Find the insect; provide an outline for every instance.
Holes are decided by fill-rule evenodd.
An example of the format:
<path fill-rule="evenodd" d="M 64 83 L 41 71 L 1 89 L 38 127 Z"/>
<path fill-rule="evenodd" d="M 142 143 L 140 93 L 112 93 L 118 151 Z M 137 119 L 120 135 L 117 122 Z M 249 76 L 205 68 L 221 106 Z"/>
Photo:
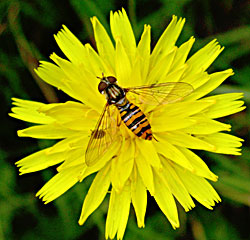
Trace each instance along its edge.
<path fill-rule="evenodd" d="M 109 148 L 116 138 L 119 124 L 115 121 L 111 113 L 110 107 L 113 105 L 118 109 L 121 119 L 127 127 L 129 131 L 133 132 L 138 137 L 142 139 L 151 141 L 151 140 L 155 139 L 152 132 L 151 126 L 148 119 L 139 107 L 127 99 L 127 95 L 133 95 L 140 101 L 145 104 L 156 106 L 169 103 L 175 102 L 180 100 L 184 97 L 188 95 L 193 91 L 193 87 L 189 84 L 184 82 L 169 82 L 129 88 L 122 88 L 117 83 L 117 79 L 113 76 L 104 77 L 104 73 L 98 86 L 98 90 L 100 93 L 105 95 L 107 101 L 96 125 L 95 129 L 92 133 L 85 154 L 85 161 L 88 166 L 93 166 Z"/>

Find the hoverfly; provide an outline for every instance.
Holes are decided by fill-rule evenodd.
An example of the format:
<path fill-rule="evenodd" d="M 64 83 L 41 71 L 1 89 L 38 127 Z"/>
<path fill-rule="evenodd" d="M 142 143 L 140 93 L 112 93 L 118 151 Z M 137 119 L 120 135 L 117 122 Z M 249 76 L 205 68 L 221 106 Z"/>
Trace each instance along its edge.
<path fill-rule="evenodd" d="M 188 95 L 193 91 L 193 87 L 189 84 L 184 82 L 169 82 L 129 88 L 122 88 L 117 83 L 117 79 L 112 76 L 104 77 L 104 73 L 102 78 L 98 77 L 101 80 L 98 86 L 98 90 L 100 93 L 105 95 L 107 101 L 101 114 L 94 130 L 91 135 L 85 154 L 85 161 L 88 166 L 94 165 L 97 161 L 108 149 L 115 140 L 117 134 L 116 133 L 118 129 L 118 125 L 111 116 L 110 108 L 113 104 L 116 107 L 120 114 L 121 119 L 130 131 L 134 133 L 138 137 L 142 139 L 151 141 L 154 137 L 151 128 L 151 126 L 147 118 L 140 108 L 128 100 L 127 95 L 131 93 L 138 97 L 142 103 L 156 106 L 179 101 L 184 97 Z"/>

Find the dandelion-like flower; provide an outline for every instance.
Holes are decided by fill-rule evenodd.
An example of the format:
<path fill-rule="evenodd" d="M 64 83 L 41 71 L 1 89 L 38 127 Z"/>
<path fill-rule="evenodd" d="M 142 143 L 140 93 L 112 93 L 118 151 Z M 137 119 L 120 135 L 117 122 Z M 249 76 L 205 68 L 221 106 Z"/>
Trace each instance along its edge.
<path fill-rule="evenodd" d="M 230 93 L 203 97 L 216 88 L 234 72 L 230 69 L 210 74 L 206 71 L 223 49 L 213 40 L 189 58 L 187 57 L 195 40 L 193 36 L 179 47 L 174 46 L 186 20 L 174 16 L 152 51 L 150 47 L 150 26 L 146 25 L 137 46 L 127 14 L 124 10 L 110 14 L 110 24 L 115 46 L 104 28 L 95 16 L 91 19 L 93 26 L 97 52 L 88 44 L 84 45 L 65 27 L 54 37 L 68 60 L 62 58 L 53 53 L 50 57 L 56 64 L 42 61 L 36 72 L 44 81 L 63 91 L 77 101 L 47 104 L 14 98 L 11 116 L 37 125 L 18 131 L 18 136 L 42 139 L 62 139 L 55 145 L 32 154 L 17 162 L 21 174 L 39 171 L 57 164 L 61 164 L 57 169 L 58 173 L 47 183 L 42 188 L 37 194 L 46 203 L 53 201 L 77 183 L 82 181 L 91 174 L 96 174 L 83 203 L 79 224 L 82 225 L 101 203 L 110 191 L 110 196 L 106 224 L 106 238 L 123 238 L 132 202 L 137 219 L 138 226 L 143 228 L 147 202 L 147 190 L 153 196 L 161 210 L 166 216 L 174 229 L 180 227 L 175 198 L 187 212 L 195 206 L 192 197 L 210 210 L 221 199 L 207 180 L 217 181 L 217 176 L 211 172 L 203 160 L 191 150 L 196 149 L 225 154 L 240 155 L 241 139 L 223 132 L 230 131 L 231 126 L 220 122 L 215 119 L 235 113 L 244 109 L 241 93 Z M 98 92 L 99 78 L 106 79 L 110 76 L 117 80 L 117 85 L 124 89 L 127 101 L 138 107 L 140 114 L 144 114 L 152 133 L 152 139 L 144 139 L 135 134 L 121 117 L 122 113 L 113 105 L 108 103 L 104 96 Z M 151 100 L 156 99 L 160 104 L 152 104 L 138 94 L 129 94 L 129 89 L 135 89 L 139 86 L 151 86 Z M 101 114 L 106 115 L 106 119 L 109 123 L 99 123 L 99 130 L 96 126 Z M 164 87 L 154 92 L 152 88 L 157 85 Z M 95 145 L 89 143 L 90 139 L 99 143 Z M 166 94 L 159 100 L 157 94 Z M 105 142 L 105 137 L 109 137 L 110 143 Z M 103 112 L 104 105 L 109 109 Z M 91 152 L 86 160 L 88 150 Z M 167 93 L 163 91 L 168 86 Z M 134 113 L 130 116 L 137 118 Z"/>

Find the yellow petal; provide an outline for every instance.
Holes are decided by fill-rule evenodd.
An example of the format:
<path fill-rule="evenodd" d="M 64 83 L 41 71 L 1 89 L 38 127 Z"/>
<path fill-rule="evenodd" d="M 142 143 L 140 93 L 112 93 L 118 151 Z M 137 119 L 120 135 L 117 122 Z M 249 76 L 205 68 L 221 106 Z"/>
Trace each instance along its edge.
<path fill-rule="evenodd" d="M 185 21 L 186 20 L 181 18 L 177 21 L 177 16 L 173 16 L 171 21 L 170 23 L 164 32 L 161 36 L 153 50 L 151 57 L 150 68 L 153 68 L 157 62 L 161 60 L 161 58 L 167 54 L 172 49 L 175 44 L 176 40 L 177 40 L 184 25 Z"/>
<path fill-rule="evenodd" d="M 101 77 L 104 72 L 105 77 L 106 76 L 114 76 L 115 70 L 109 66 L 109 64 L 106 64 L 106 63 L 96 52 L 91 46 L 90 44 L 87 44 L 85 45 L 87 52 L 88 61 L 90 64 L 87 69 L 96 76 Z M 112 57 L 114 63 L 115 57 L 115 53 Z"/>
<path fill-rule="evenodd" d="M 107 216 L 105 234 L 106 239 L 111 238 L 109 239 L 114 239 L 116 232 L 117 234 L 117 239 L 122 239 L 124 234 L 128 219 L 130 206 L 131 199 L 130 186 L 128 185 L 127 184 L 123 191 L 118 194 L 114 189 L 112 189 L 110 197 L 109 207 Z"/>
<path fill-rule="evenodd" d="M 131 186 L 131 193 L 132 203 L 134 207 L 137 219 L 138 228 L 145 227 L 144 221 L 146 212 L 147 200 L 147 192 L 142 180 L 137 171 L 136 167 L 135 167 L 132 175 Z"/>
<path fill-rule="evenodd" d="M 207 109 L 207 111 L 205 111 L 207 117 L 214 118 L 218 118 L 233 114 L 237 112 L 239 112 L 245 109 L 245 106 L 241 106 L 245 103 L 242 101 L 237 100 L 240 99 L 243 97 L 243 93 L 226 93 L 228 94 L 223 94 L 212 96 L 210 96 L 203 99 L 207 100 L 211 100 L 216 102 L 217 103 Z"/>
<path fill-rule="evenodd" d="M 193 118 L 179 118 L 177 114 L 177 117 L 172 117 L 164 118 L 162 117 L 152 118 L 151 123 L 151 125 L 153 133 L 157 132 L 161 132 L 177 130 L 185 128 L 188 128 L 196 124 L 197 122 L 197 120 Z"/>
<path fill-rule="evenodd" d="M 157 139 L 159 134 L 163 139 L 171 144 L 187 148 L 205 150 L 210 151 L 214 151 L 215 149 L 215 145 L 214 147 L 213 143 L 209 143 L 202 140 L 189 134 L 186 134 L 181 131 L 172 131 L 174 132 L 162 133 L 161 134 L 159 133 L 155 134 L 156 139 Z"/>
<path fill-rule="evenodd" d="M 65 151 L 65 152 L 73 148 L 78 145 L 78 146 L 82 146 L 83 142 L 84 141 L 85 141 L 86 136 L 82 136 L 82 134 L 78 132 L 77 133 L 70 136 L 58 142 L 48 149 L 47 152 L 48 154 L 61 152 Z"/>
<path fill-rule="evenodd" d="M 125 10 L 123 8 L 122 11 L 120 11 L 113 13 L 111 10 L 110 17 L 110 24 L 111 30 L 113 37 L 117 45 L 117 40 L 119 39 L 124 47 L 129 59 L 130 59 L 131 63 L 133 63 L 136 50 L 136 43 L 133 31 L 129 20 Z"/>
<path fill-rule="evenodd" d="M 145 85 L 147 82 L 147 78 L 146 78 L 148 73 L 149 67 L 150 56 L 151 48 L 150 44 L 151 42 L 151 27 L 148 25 L 144 25 L 144 30 L 142 34 L 141 38 L 138 44 L 137 50 L 140 60 L 141 65 L 140 63 L 141 69 L 140 67 L 141 72 L 141 76 L 142 82 L 138 82 L 138 86 L 143 85 Z"/>
<path fill-rule="evenodd" d="M 191 94 L 184 99 L 188 101 L 193 100 L 194 100 L 198 99 L 206 95 L 210 92 L 217 88 L 225 79 L 232 75 L 233 75 L 233 73 L 232 69 L 229 69 L 227 70 L 210 74 L 210 78 L 205 84 L 198 88 Z"/>
<path fill-rule="evenodd" d="M 177 209 L 175 201 L 169 188 L 165 180 L 162 176 L 162 174 L 158 174 L 158 172 L 154 171 L 155 187 L 155 193 L 154 197 L 157 203 L 161 210 L 168 219 L 174 229 L 178 228 L 179 226 L 179 222 Z"/>
<path fill-rule="evenodd" d="M 81 214 L 78 224 L 83 225 L 86 220 L 99 206 L 101 204 L 107 193 L 110 185 L 110 176 L 109 172 L 110 168 L 110 164 L 109 164 L 103 168 L 96 174 L 95 178 L 92 183 L 85 198 L 82 208 Z"/>
<path fill-rule="evenodd" d="M 57 174 L 51 179 L 40 189 L 36 195 L 37 196 L 42 199 L 45 203 L 46 204 L 54 200 L 65 192 L 73 186 L 79 181 L 79 176 L 81 172 L 83 169 L 82 165 L 78 165 L 77 167 L 73 167 L 66 170 L 67 171 L 62 171 Z"/>
<path fill-rule="evenodd" d="M 155 191 L 154 188 L 154 182 L 152 168 L 148 162 L 146 161 L 142 155 L 143 154 L 138 154 L 135 159 L 136 165 L 141 178 L 143 182 L 145 187 L 149 190 L 150 194 L 153 196 Z"/>
<path fill-rule="evenodd" d="M 115 67 L 115 50 L 112 42 L 103 26 L 96 17 L 92 17 L 91 20 L 93 27 L 96 44 L 98 52 L 100 56 L 105 62 L 108 66 L 108 63 L 113 71 L 114 71 Z"/>
<path fill-rule="evenodd" d="M 179 82 L 182 76 L 185 71 L 185 70 L 187 67 L 187 65 L 182 65 L 181 67 L 170 73 L 164 78 L 167 79 L 167 82 Z M 161 82 L 164 82 L 164 80 L 163 78 Z"/>
<path fill-rule="evenodd" d="M 192 66 L 192 69 L 193 71 L 202 69 L 204 71 L 208 68 L 217 57 L 222 51 L 224 49 L 222 46 L 222 49 L 216 40 L 217 39 L 213 40 L 209 43 L 194 54 L 187 62 L 188 65 Z"/>
<path fill-rule="evenodd" d="M 164 167 L 162 173 L 161 171 L 161 175 L 165 180 L 166 181 L 169 188 L 169 189 L 178 201 L 183 207 L 186 210 L 184 211 L 188 211 L 195 207 L 195 205 L 187 190 L 183 184 L 179 177 L 172 166 L 173 163 L 172 163 L 168 160 L 167 159 L 162 157 L 162 162 Z"/>
<path fill-rule="evenodd" d="M 104 106 L 105 101 L 104 97 L 98 92 L 98 87 L 99 81 L 96 76 L 96 75 L 80 66 L 75 65 L 70 62 L 63 59 L 59 57 L 55 54 L 53 54 L 52 56 L 51 54 L 51 59 L 56 62 L 59 67 L 60 67 L 67 78 L 68 79 L 67 83 L 74 92 L 77 93 L 78 99 L 82 100 L 81 101 L 89 106 L 99 112 L 101 112 L 102 108 L 103 104 Z"/>
<path fill-rule="evenodd" d="M 207 208 L 212 210 L 212 206 L 214 206 L 216 202 L 220 202 L 221 200 L 219 196 L 211 185 L 203 178 L 195 175 L 185 170 L 177 165 L 174 166 L 174 167 L 177 173 L 188 191 L 195 199 Z"/>
<path fill-rule="evenodd" d="M 45 104 L 39 102 L 35 102 L 27 100 L 23 100 L 15 98 L 12 98 L 13 102 L 13 106 L 14 105 L 18 106 L 11 109 L 13 113 L 9 113 L 10 116 L 21 120 L 33 123 L 42 124 L 48 124 L 54 122 L 54 119 L 50 117 L 45 115 L 45 114 L 38 111 L 40 107 L 45 106 Z"/>
<path fill-rule="evenodd" d="M 211 172 L 203 160 L 197 155 L 188 149 L 186 148 L 178 147 L 178 149 L 189 161 L 193 168 L 193 169 L 192 173 L 198 176 L 206 178 L 213 181 L 217 181 L 218 180 L 218 176 Z"/>
<path fill-rule="evenodd" d="M 173 62 L 171 67 L 171 71 L 174 71 L 180 67 L 184 64 L 191 49 L 195 41 L 194 37 L 191 37 L 188 41 L 184 43 L 178 48 Z"/>
<path fill-rule="evenodd" d="M 49 167 L 57 164 L 63 161 L 64 161 L 65 157 L 63 153 L 61 152 L 54 153 L 48 154 L 48 151 L 52 148 L 48 148 L 41 150 L 30 155 L 22 159 L 15 163 L 20 169 L 19 170 L 21 175 L 27 173 L 38 171 L 45 169 Z"/>
<path fill-rule="evenodd" d="M 219 121 L 212 120 L 206 117 L 191 117 L 190 121 L 191 120 L 192 120 L 196 122 L 196 124 L 188 126 L 187 128 L 183 129 L 184 132 L 192 134 L 210 134 L 222 131 L 230 131 L 231 129 L 231 125 L 218 122 Z"/>
<path fill-rule="evenodd" d="M 215 104 L 217 102 L 214 100 L 205 100 L 201 99 L 203 100 L 184 102 L 178 102 L 170 104 L 162 105 L 158 112 L 157 111 L 153 112 L 152 120 L 153 122 L 155 117 L 156 118 L 166 119 L 170 117 L 174 117 L 178 116 L 179 118 L 183 118 L 202 112 L 209 107 Z"/>
<path fill-rule="evenodd" d="M 63 25 L 63 29 L 60 30 L 57 35 L 54 35 L 56 41 L 58 45 L 70 61 L 76 63 L 83 62 L 87 60 L 86 55 L 85 49 L 83 45 L 67 27 Z"/>
<path fill-rule="evenodd" d="M 188 65 L 185 65 L 188 67 L 186 67 L 184 72 L 182 76 L 180 81 L 189 83 L 194 89 L 196 89 L 207 83 L 210 79 L 210 75 L 206 72 L 205 72 L 200 69 L 200 70 L 196 72 L 192 72 L 192 66 Z"/>
<path fill-rule="evenodd" d="M 143 156 L 144 160 L 145 161 L 146 161 L 153 167 L 159 170 L 162 166 L 156 150 L 152 141 L 140 140 L 142 139 L 136 138 L 136 148 L 137 146 L 139 150 L 141 155 Z"/>
<path fill-rule="evenodd" d="M 56 87 L 60 90 L 64 91 L 67 94 L 73 98 L 80 100 L 82 99 L 81 95 L 80 95 L 76 92 L 73 91 L 69 84 L 70 81 L 67 78 L 67 77 L 61 69 L 54 64 L 48 62 L 42 61 L 40 61 L 40 64 L 38 68 L 34 70 L 39 77 L 46 82 L 51 85 Z"/>
<path fill-rule="evenodd" d="M 84 142 L 81 147 L 77 148 L 73 148 L 64 153 L 65 157 L 65 161 L 58 167 L 57 166 L 57 171 L 60 172 L 72 167 L 76 166 L 80 164 L 82 164 L 85 170 L 86 167 L 84 163 L 85 157 L 84 158 L 87 145 L 88 142 L 85 140 L 89 138 L 87 137 L 85 137 Z"/>
<path fill-rule="evenodd" d="M 60 122 L 64 127 L 75 130 L 85 131 L 89 132 L 89 130 L 94 128 L 98 119 L 99 115 L 96 111 L 95 114 L 93 114 L 89 115 L 91 108 L 87 107 L 87 106 L 77 102 L 67 101 L 69 102 L 64 103 L 52 104 L 48 104 L 40 108 L 39 107 L 39 112 L 45 114 L 58 122 Z M 88 121 L 85 121 L 87 117 Z"/>
<path fill-rule="evenodd" d="M 12 98 L 13 102 L 13 105 L 23 108 L 35 109 L 39 109 L 41 106 L 45 106 L 46 104 L 39 102 L 27 100 L 20 99 L 16 98 Z"/>
<path fill-rule="evenodd" d="M 57 123 L 52 123 L 47 125 L 43 125 L 33 126 L 25 129 L 19 130 L 17 132 L 18 136 L 21 137 L 29 137 L 43 139 L 60 139 L 68 137 L 76 133 L 76 131 L 62 127 L 63 126 Z"/>
<path fill-rule="evenodd" d="M 130 76 L 131 72 L 131 64 L 125 49 L 120 39 L 117 39 L 116 44 L 116 75 L 118 83 L 123 87 L 128 87 L 132 85 L 133 81 L 133 79 L 129 79 L 128 76 Z"/>
<path fill-rule="evenodd" d="M 192 165 L 191 165 L 189 161 L 182 152 L 179 151 L 178 148 L 173 145 L 166 140 L 162 134 L 158 134 L 157 137 L 158 142 L 154 142 L 154 145 L 157 150 L 157 152 L 161 154 L 166 158 L 171 160 L 189 170 L 192 171 L 194 170 Z"/>
<path fill-rule="evenodd" d="M 142 84 L 142 77 L 141 72 L 143 71 L 141 71 L 144 67 L 144 66 L 141 59 L 138 57 L 137 57 L 133 66 L 132 67 L 131 71 L 131 75 L 127 78 L 130 79 L 129 88 L 131 87 L 135 87 L 143 85 Z"/>
<path fill-rule="evenodd" d="M 167 52 L 169 53 L 167 54 L 161 58 L 161 60 L 157 62 L 153 68 L 151 69 L 149 74 L 147 78 L 147 83 L 150 84 L 165 82 L 171 82 L 173 81 L 165 76 L 169 73 L 169 70 L 171 66 L 175 56 L 177 48 L 175 46 L 171 51 Z"/>
<path fill-rule="evenodd" d="M 78 102 L 68 101 L 64 103 L 48 104 L 44 105 L 39 108 L 39 111 L 46 114 L 47 115 L 58 121 L 68 121 L 73 119 L 78 116 L 83 117 L 85 117 L 86 112 L 90 110 L 90 108 Z"/>
<path fill-rule="evenodd" d="M 123 190 L 123 187 L 125 183 L 131 174 L 134 163 L 135 146 L 133 141 L 124 141 L 119 154 L 116 158 L 112 159 L 111 172 L 112 185 L 113 187 L 118 193 Z M 126 171 L 123 170 L 126 169 Z"/>
<path fill-rule="evenodd" d="M 240 146 L 241 148 L 242 144 L 241 142 L 245 140 L 239 138 L 232 135 L 227 134 L 223 133 L 216 133 L 208 135 L 204 135 L 196 136 L 205 142 L 213 144 L 215 147 L 215 149 L 211 151 L 213 152 L 226 154 L 235 155 L 241 155 L 240 150 L 241 152 Z"/>
<path fill-rule="evenodd" d="M 34 111 L 27 109 L 17 108 L 15 107 L 11 109 L 13 113 L 9 113 L 9 116 L 13 117 L 20 120 L 33 123 L 40 124 L 48 124 L 53 122 L 54 120 L 47 116 L 34 110 Z"/>
<path fill-rule="evenodd" d="M 88 176 L 93 173 L 100 170 L 101 169 L 105 166 L 107 162 L 111 161 L 118 153 L 121 146 L 121 141 L 115 141 L 110 147 L 100 158 L 97 162 L 97 163 L 90 167 L 87 167 L 85 172 L 81 175 L 80 181 L 81 181 Z"/>

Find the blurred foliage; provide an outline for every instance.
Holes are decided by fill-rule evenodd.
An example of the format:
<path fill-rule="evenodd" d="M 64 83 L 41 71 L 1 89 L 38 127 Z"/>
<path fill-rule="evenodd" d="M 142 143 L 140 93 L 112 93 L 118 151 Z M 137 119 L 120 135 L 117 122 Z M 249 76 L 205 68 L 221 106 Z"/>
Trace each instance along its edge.
<path fill-rule="evenodd" d="M 39 149 L 51 144 L 51 141 L 39 141 L 32 139 L 21 139 L 16 136 L 16 130 L 27 127 L 26 123 L 7 117 L 11 107 L 11 97 L 16 97 L 46 102 L 64 102 L 69 97 L 44 83 L 35 75 L 33 70 L 38 64 L 38 60 L 46 60 L 53 51 L 62 54 L 54 41 L 53 36 L 64 24 L 81 39 L 82 43 L 90 42 L 94 45 L 93 33 L 89 18 L 95 15 L 99 18 L 109 32 L 109 12 L 125 8 L 131 20 L 137 40 L 142 32 L 144 24 L 150 24 L 152 28 L 152 46 L 153 46 L 171 18 L 172 13 L 187 19 L 184 29 L 178 44 L 186 40 L 191 36 L 195 36 L 196 42 L 193 51 L 197 50 L 210 40 L 216 38 L 225 49 L 219 58 L 208 71 L 212 71 L 234 68 L 235 74 L 227 82 L 217 89 L 215 93 L 234 92 L 244 92 L 246 105 L 250 105 L 250 43 L 250 5 L 248 0 L 174 0 L 131 0 L 125 1 L 109 0 L 60 0 L 0 0 L 0 84 L 1 110 L 0 183 L 0 239 L 62 239 L 104 239 L 105 219 L 108 203 L 107 198 L 97 211 L 91 216 L 83 227 L 78 226 L 77 222 L 80 212 L 83 199 L 92 180 L 92 176 L 82 183 L 78 184 L 64 195 L 52 203 L 45 205 L 39 200 L 35 198 L 35 194 L 54 173 L 54 169 L 22 176 L 18 176 L 18 171 L 14 165 L 17 160 Z M 220 177 L 218 182 L 213 184 L 223 199 L 222 203 L 217 205 L 213 213 L 198 204 L 194 210 L 186 214 L 180 206 L 179 211 L 181 223 L 181 228 L 174 231 L 153 200 L 149 197 L 145 229 L 138 229 L 133 209 L 131 212 L 125 239 L 165 239 L 195 239 L 199 240 L 214 239 L 249 239 L 250 193 L 249 159 L 250 153 L 249 134 L 250 126 L 249 119 L 250 114 L 248 110 L 221 120 L 233 125 L 233 134 L 245 139 L 242 156 L 236 157 L 200 152 L 203 158 L 213 171 Z"/>

